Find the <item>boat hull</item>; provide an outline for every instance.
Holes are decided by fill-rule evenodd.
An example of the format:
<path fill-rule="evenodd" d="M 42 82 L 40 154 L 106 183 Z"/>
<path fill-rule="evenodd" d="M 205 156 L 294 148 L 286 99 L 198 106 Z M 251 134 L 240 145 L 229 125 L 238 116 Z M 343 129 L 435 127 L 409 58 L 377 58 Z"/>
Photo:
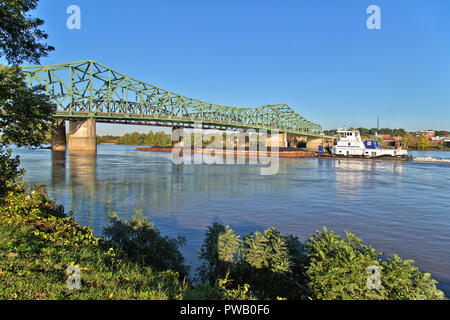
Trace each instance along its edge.
<path fill-rule="evenodd" d="M 354 155 L 346 155 L 324 154 L 320 154 L 320 153 L 316 155 L 320 158 L 344 159 L 352 159 L 373 160 L 381 160 L 402 161 L 408 161 L 412 160 L 412 156 L 410 155 L 391 156 L 389 155 L 374 156 Z"/>

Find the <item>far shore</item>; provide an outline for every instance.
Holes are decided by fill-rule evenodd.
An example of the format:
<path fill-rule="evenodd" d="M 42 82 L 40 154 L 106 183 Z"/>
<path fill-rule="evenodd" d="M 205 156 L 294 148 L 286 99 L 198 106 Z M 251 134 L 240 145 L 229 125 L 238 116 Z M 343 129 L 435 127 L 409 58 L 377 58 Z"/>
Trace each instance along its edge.
<path fill-rule="evenodd" d="M 447 147 L 443 149 L 442 150 L 437 148 L 432 148 L 423 150 L 412 148 L 408 148 L 408 151 L 412 151 L 429 152 L 441 152 L 445 151 L 448 152 L 450 151 L 450 147 Z M 105 143 L 100 143 L 100 145 L 128 145 L 126 144 L 106 143 Z M 153 146 L 149 146 L 145 145 L 147 147 L 170 147 L 170 145 Z M 132 145 L 135 146 L 140 146 L 138 145 Z"/>

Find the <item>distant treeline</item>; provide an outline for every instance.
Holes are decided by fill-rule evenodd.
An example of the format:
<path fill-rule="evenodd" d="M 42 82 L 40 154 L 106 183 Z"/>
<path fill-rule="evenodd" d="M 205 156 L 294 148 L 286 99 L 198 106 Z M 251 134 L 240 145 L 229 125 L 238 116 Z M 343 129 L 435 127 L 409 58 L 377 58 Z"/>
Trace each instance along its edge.
<path fill-rule="evenodd" d="M 172 138 L 171 134 L 166 134 L 163 132 L 155 132 L 151 131 L 147 134 L 141 134 L 137 132 L 127 133 L 123 136 L 114 136 L 110 135 L 102 136 L 97 136 L 97 144 L 106 144 L 129 145 L 137 145 L 160 146 L 168 146 L 172 144 Z M 221 133 L 222 139 L 216 140 L 218 134 L 208 133 L 203 133 L 201 137 L 203 146 L 221 146 L 225 143 L 226 139 L 231 139 L 231 141 L 236 142 L 238 138 L 236 133 Z M 184 139 L 185 143 L 190 143 L 191 145 L 195 145 L 195 143 L 200 143 L 196 139 L 193 133 L 188 133 L 184 132 Z M 255 143 L 259 146 L 259 136 L 254 139 L 250 139 L 250 144 Z"/>
<path fill-rule="evenodd" d="M 150 131 L 148 134 L 135 132 L 131 133 L 132 134 L 127 133 L 122 136 L 114 136 L 110 135 L 102 136 L 97 136 L 97 144 L 107 144 L 130 145 L 139 145 L 158 146 L 162 146 L 171 145 L 171 134 L 166 134 L 163 132 L 156 132 Z"/>
<path fill-rule="evenodd" d="M 388 134 L 392 136 L 399 136 L 403 137 L 408 133 L 416 133 L 414 132 L 407 132 L 405 129 L 401 128 L 397 129 L 383 128 L 380 129 L 374 128 L 369 129 L 360 127 L 361 128 L 356 128 L 361 134 L 363 136 L 368 136 L 378 134 Z M 435 133 L 436 136 L 445 136 L 450 134 L 450 132 L 448 131 L 440 131 L 436 130 Z M 327 135 L 332 135 L 336 134 L 337 130 L 326 130 L 323 132 Z"/>

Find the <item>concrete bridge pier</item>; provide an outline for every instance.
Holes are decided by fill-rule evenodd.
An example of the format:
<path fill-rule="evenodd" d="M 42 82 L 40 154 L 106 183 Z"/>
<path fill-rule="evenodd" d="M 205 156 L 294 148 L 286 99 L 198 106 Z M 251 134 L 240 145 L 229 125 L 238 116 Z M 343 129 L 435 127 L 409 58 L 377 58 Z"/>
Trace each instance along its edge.
<path fill-rule="evenodd" d="M 91 118 L 90 119 L 76 120 L 70 120 L 69 125 L 69 135 L 68 148 L 69 152 L 78 153 L 82 152 L 85 153 L 96 153 L 97 149 L 96 132 L 96 123 L 95 119 Z"/>
<path fill-rule="evenodd" d="M 298 144 L 297 140 L 295 136 L 288 136 L 288 147 L 291 148 L 298 148 Z"/>
<path fill-rule="evenodd" d="M 288 137 L 289 148 L 305 148 L 307 143 L 307 137 L 301 136 L 295 136 L 293 135 Z"/>
<path fill-rule="evenodd" d="M 271 147 L 286 148 L 287 146 L 287 133 L 271 134 L 273 133 L 268 132 L 267 134 L 266 147 Z"/>
<path fill-rule="evenodd" d="M 184 145 L 183 127 L 173 127 L 172 130 L 172 147 L 183 147 Z"/>
<path fill-rule="evenodd" d="M 323 145 L 323 138 L 316 138 L 308 137 L 306 144 L 306 149 L 311 150 L 317 151 L 319 146 L 322 145 Z"/>
<path fill-rule="evenodd" d="M 65 120 L 57 120 L 55 124 L 57 128 L 56 132 L 52 133 L 51 142 L 51 147 L 53 151 L 66 151 L 66 131 Z"/>

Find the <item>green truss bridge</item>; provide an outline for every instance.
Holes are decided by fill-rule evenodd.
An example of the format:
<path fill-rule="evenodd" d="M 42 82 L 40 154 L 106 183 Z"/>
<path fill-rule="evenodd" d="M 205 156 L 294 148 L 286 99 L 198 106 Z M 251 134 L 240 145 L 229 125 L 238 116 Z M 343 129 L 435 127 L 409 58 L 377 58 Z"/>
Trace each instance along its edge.
<path fill-rule="evenodd" d="M 287 146 L 288 140 L 297 137 L 302 137 L 307 140 L 324 138 L 321 126 L 309 121 L 284 104 L 263 106 L 256 108 L 241 108 L 214 104 L 186 97 L 134 79 L 91 60 L 58 64 L 22 67 L 30 86 L 42 85 L 58 107 L 54 116 L 60 127 L 52 141 L 54 150 L 65 149 L 65 120 L 69 120 L 69 149 L 83 149 L 88 150 L 94 147 L 86 147 L 95 136 L 95 123 L 97 122 L 167 126 L 175 128 L 186 127 L 193 127 L 194 123 L 201 122 L 204 128 L 225 129 L 277 130 L 284 137 L 280 146 Z"/>

